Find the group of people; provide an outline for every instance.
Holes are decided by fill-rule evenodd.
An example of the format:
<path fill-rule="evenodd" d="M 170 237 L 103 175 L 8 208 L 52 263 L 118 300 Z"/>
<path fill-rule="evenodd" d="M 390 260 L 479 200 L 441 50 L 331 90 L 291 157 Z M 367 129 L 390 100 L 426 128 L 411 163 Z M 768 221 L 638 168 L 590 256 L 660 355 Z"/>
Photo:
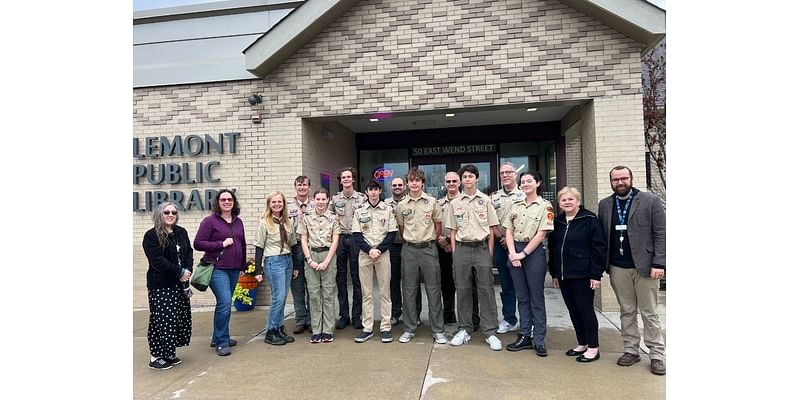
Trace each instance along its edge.
<path fill-rule="evenodd" d="M 333 342 L 335 331 L 350 325 L 361 331 L 354 339 L 360 344 L 373 338 L 373 278 L 378 282 L 380 309 L 380 341 L 393 342 L 392 326 L 402 322 L 401 343 L 411 342 L 420 323 L 421 301 L 420 283 L 424 281 L 433 340 L 440 345 L 449 341 L 443 325 L 456 322 L 458 329 L 449 340 L 450 346 L 464 346 L 479 329 L 491 350 L 503 350 L 497 334 L 518 330 L 517 340 L 504 346 L 509 351 L 532 349 L 539 357 L 547 357 L 544 285 L 548 269 L 555 288 L 560 288 L 576 333 L 577 345 L 565 354 L 584 364 L 599 359 L 598 323 L 594 309 L 594 294 L 606 271 L 620 306 L 624 353 L 616 363 L 626 367 L 640 361 L 637 313 L 643 314 L 645 344 L 650 349 L 651 373 L 665 375 L 663 336 L 656 311 L 659 283 L 665 272 L 665 211 L 658 196 L 634 188 L 631 169 L 623 166 L 614 167 L 609 174 L 613 194 L 600 202 L 598 215 L 583 207 L 579 190 L 566 186 L 556 194 L 560 214 L 540 194 L 543 176 L 534 170 L 518 174 L 512 163 L 500 166 L 501 188 L 489 196 L 477 189 L 479 170 L 471 164 L 445 174 L 446 195 L 439 200 L 424 192 L 425 173 L 413 167 L 405 177 L 391 180 L 392 195 L 381 201 L 383 185 L 370 179 L 363 194 L 355 190 L 356 172 L 352 167 L 343 168 L 338 175 L 342 190 L 332 197 L 324 187 L 311 192 L 311 180 L 305 176 L 295 178 L 295 198 L 287 199 L 282 192 L 271 192 L 266 199 L 266 208 L 257 226 L 255 242 L 256 278 L 260 283 L 266 274 L 272 292 L 264 342 L 277 346 L 296 341 L 284 328 L 284 304 L 291 290 L 295 311 L 295 334 L 311 331 L 310 343 Z M 193 269 L 192 249 L 186 230 L 179 226 L 175 203 L 160 203 L 153 215 L 154 227 L 145 234 L 143 244 L 149 263 L 147 278 L 150 319 L 148 334 L 152 369 L 167 369 L 180 363 L 175 348 L 190 344 L 191 324 L 188 283 Z M 246 240 L 235 194 L 228 190 L 219 191 L 210 214 L 201 223 L 193 242 L 195 250 L 204 251 L 202 261 L 215 263 L 210 286 L 216 299 L 211 345 L 221 357 L 229 355 L 237 342 L 230 337 L 231 298 L 238 278 L 246 266 Z M 492 270 L 497 267 L 501 283 L 502 320 L 498 320 Z M 348 294 L 347 275 L 352 280 L 352 299 Z"/>

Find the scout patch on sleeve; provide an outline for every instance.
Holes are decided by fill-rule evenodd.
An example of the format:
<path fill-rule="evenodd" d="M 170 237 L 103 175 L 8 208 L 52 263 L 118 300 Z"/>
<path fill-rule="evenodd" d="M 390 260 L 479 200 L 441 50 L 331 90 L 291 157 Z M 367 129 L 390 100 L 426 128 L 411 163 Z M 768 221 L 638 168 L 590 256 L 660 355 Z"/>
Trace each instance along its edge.
<path fill-rule="evenodd" d="M 547 211 L 552 214 L 554 212 L 554 208 L 551 206 L 547 206 L 546 208 L 546 212 Z"/>
<path fill-rule="evenodd" d="M 554 213 L 552 211 L 548 211 L 547 213 L 547 217 L 548 223 L 552 223 L 554 219 Z M 551 206 L 550 209 L 552 209 Z"/>

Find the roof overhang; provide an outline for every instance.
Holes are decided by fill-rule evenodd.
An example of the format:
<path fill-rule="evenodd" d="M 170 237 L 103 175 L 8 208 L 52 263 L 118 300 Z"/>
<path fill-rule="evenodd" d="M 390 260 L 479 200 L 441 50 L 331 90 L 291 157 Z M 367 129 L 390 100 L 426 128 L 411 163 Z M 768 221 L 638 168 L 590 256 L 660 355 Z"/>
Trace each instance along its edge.
<path fill-rule="evenodd" d="M 246 70 L 262 78 L 300 49 L 313 39 L 316 35 L 350 8 L 358 0 L 307 0 L 244 50 Z"/>
<path fill-rule="evenodd" d="M 331 23 L 347 11 L 358 0 L 307 0 L 244 50 L 246 70 L 262 78 L 304 46 Z M 644 0 L 561 0 L 566 4 L 573 8 L 597 19 L 612 28 L 646 45 L 643 54 L 659 43 L 666 35 L 666 12 Z"/>

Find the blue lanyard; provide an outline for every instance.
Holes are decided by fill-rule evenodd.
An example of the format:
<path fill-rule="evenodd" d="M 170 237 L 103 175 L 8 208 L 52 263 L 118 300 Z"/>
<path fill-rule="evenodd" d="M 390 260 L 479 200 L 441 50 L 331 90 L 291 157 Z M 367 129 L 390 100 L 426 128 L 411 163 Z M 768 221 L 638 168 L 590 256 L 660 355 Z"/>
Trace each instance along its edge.
<path fill-rule="evenodd" d="M 625 225 L 626 216 L 633 199 L 633 194 L 631 194 L 631 195 L 626 203 L 624 210 L 620 211 L 620 204 L 619 199 L 616 195 L 615 198 L 615 202 L 617 214 L 619 219 L 620 225 Z"/>

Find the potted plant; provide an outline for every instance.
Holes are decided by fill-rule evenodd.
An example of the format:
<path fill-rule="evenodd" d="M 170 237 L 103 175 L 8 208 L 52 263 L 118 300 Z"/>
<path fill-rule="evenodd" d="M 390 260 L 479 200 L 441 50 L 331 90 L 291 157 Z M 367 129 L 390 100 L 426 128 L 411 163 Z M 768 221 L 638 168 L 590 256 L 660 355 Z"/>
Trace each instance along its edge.
<path fill-rule="evenodd" d="M 255 305 L 256 294 L 258 285 L 258 282 L 255 278 L 255 260 L 251 257 L 248 261 L 247 267 L 244 274 L 239 279 L 235 288 L 232 299 L 234 303 L 234 307 L 239 311 L 248 311 L 253 309 Z"/>

